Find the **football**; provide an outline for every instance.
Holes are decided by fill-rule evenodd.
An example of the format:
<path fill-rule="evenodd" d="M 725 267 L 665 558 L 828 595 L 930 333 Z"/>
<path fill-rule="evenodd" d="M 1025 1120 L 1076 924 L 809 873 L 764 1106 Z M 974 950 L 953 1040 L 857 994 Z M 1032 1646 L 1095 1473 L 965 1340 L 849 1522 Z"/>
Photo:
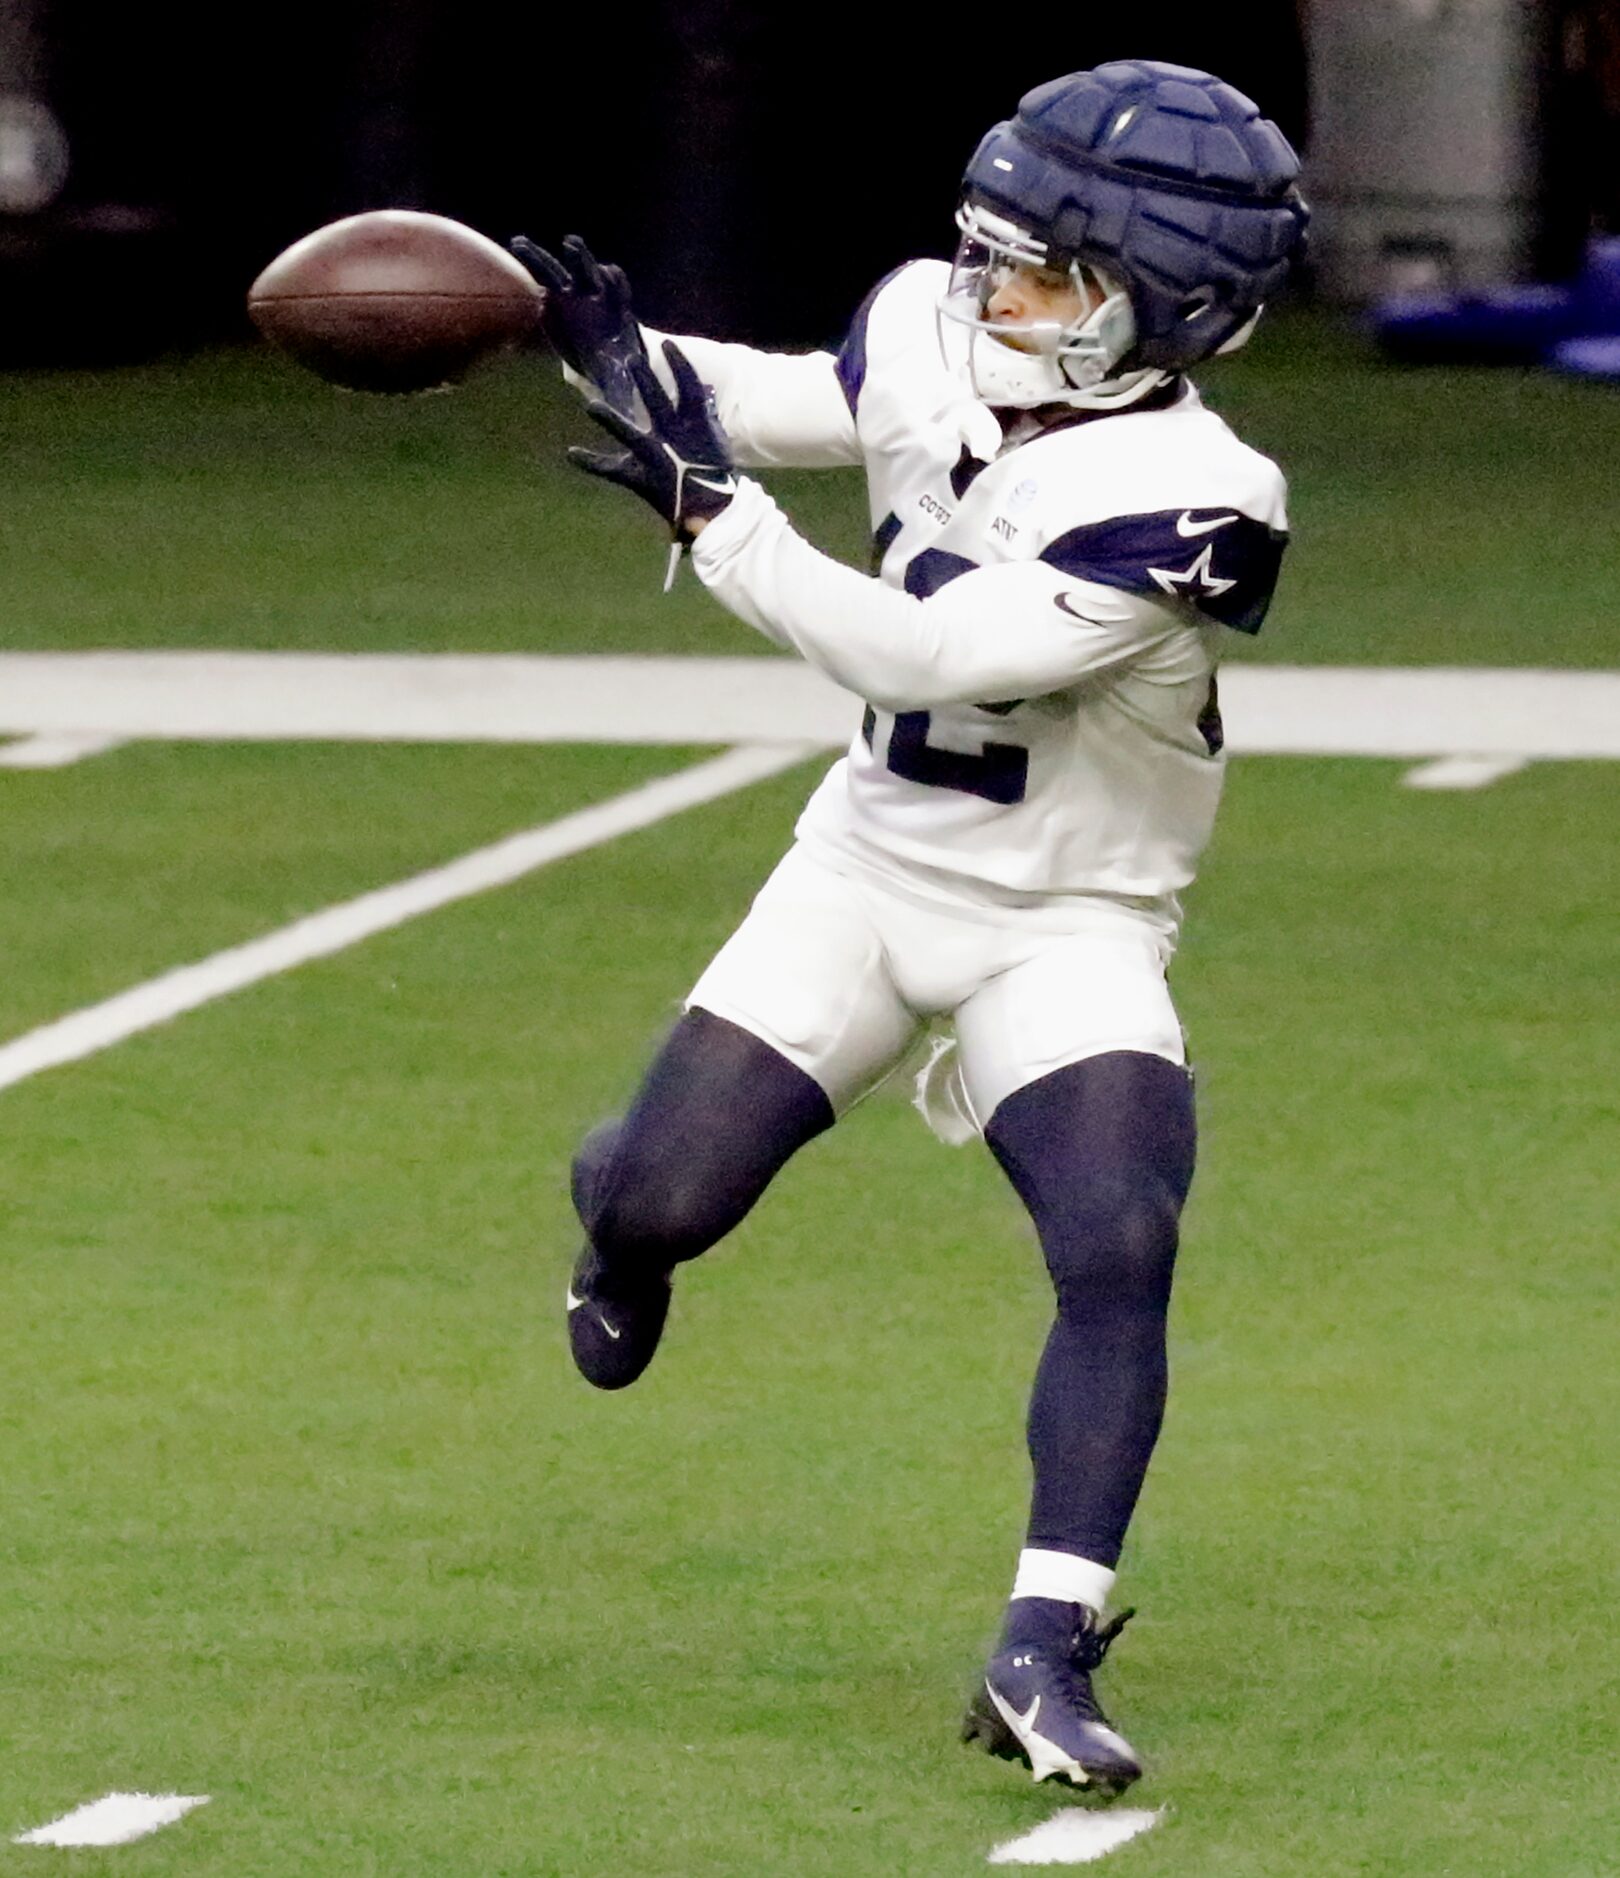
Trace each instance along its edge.
<path fill-rule="evenodd" d="M 478 232 L 448 218 L 410 210 L 390 209 L 357 214 L 318 229 L 296 242 L 266 266 L 248 292 L 248 312 L 262 335 L 305 367 L 334 383 L 355 390 L 385 393 L 419 392 L 454 384 L 479 363 L 522 342 L 536 331 L 543 295 L 540 287 L 512 255 Z"/>

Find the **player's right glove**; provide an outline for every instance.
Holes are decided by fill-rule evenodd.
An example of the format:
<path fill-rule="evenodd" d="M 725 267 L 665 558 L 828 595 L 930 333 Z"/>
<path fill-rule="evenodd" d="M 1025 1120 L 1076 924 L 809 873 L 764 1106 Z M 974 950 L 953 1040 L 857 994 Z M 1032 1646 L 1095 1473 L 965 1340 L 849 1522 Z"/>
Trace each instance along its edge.
<path fill-rule="evenodd" d="M 588 414 L 625 448 L 611 455 L 570 447 L 567 458 L 576 468 L 626 487 L 653 508 L 672 527 L 673 543 L 666 588 L 670 585 L 681 550 L 691 543 L 690 522 L 712 520 L 731 503 L 737 488 L 728 443 L 710 407 L 707 390 L 692 364 L 673 341 L 665 340 L 663 350 L 677 389 L 672 402 L 648 362 L 638 361 L 630 367 L 630 378 L 648 418 L 643 429 L 603 400 L 587 405 Z"/>
<path fill-rule="evenodd" d="M 542 331 L 566 365 L 590 382 L 603 402 L 627 415 L 638 416 L 630 368 L 647 357 L 640 329 L 631 311 L 629 282 L 620 267 L 599 264 L 578 235 L 566 236 L 560 259 L 521 234 L 512 240 L 509 248 L 546 291 L 541 316 Z"/>

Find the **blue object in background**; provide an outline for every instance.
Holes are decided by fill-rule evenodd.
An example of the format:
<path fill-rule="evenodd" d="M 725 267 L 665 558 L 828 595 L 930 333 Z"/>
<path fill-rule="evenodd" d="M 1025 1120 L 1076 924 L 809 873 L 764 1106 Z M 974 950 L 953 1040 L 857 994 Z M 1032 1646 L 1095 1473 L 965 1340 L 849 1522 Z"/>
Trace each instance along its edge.
<path fill-rule="evenodd" d="M 1620 379 L 1620 237 L 1603 237 L 1590 242 L 1581 273 L 1564 285 L 1505 285 L 1466 293 L 1406 292 L 1390 296 L 1376 306 L 1371 321 L 1379 342 L 1392 357 L 1411 363 L 1457 362 L 1543 364 L 1586 375 Z"/>
<path fill-rule="evenodd" d="M 1584 336 L 1565 340 L 1554 348 L 1548 361 L 1557 369 L 1585 376 L 1606 378 L 1620 381 L 1620 332 Z"/>

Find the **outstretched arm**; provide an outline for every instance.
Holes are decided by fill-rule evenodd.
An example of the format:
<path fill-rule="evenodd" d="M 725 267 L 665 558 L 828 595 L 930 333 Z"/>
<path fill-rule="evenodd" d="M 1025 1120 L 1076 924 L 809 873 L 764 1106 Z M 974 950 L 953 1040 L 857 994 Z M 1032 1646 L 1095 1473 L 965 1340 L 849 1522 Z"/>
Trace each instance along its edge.
<path fill-rule="evenodd" d="M 799 536 L 763 488 L 739 478 L 732 500 L 703 529 L 691 552 L 694 568 L 707 587 L 734 613 L 778 644 L 792 649 L 843 686 L 882 709 L 906 710 L 1010 696 L 1041 696 L 1106 670 L 1148 657 L 1184 635 L 1185 623 L 1170 606 L 1066 573 L 1039 560 L 972 569 L 924 599 L 890 587 L 825 555 Z"/>
<path fill-rule="evenodd" d="M 859 464 L 861 454 L 849 405 L 839 384 L 834 356 L 824 350 L 798 354 L 768 352 L 737 343 L 682 337 L 678 342 L 710 389 L 714 410 L 738 465 L 751 468 L 826 467 Z M 646 416 L 634 386 L 633 368 L 650 360 L 667 394 L 676 388 L 662 353 L 663 334 L 638 324 L 632 311 L 629 285 L 621 268 L 600 264 L 580 237 L 569 235 L 555 256 L 523 235 L 510 242 L 512 251 L 545 290 L 541 324 L 575 389 L 640 422 Z"/>
<path fill-rule="evenodd" d="M 689 543 L 700 579 L 739 617 L 877 706 L 904 710 L 1011 695 L 1041 695 L 1150 654 L 1185 634 L 1184 620 L 1170 606 L 1080 577 L 1040 561 L 972 569 L 925 599 L 893 589 L 821 553 L 797 534 L 763 488 L 735 474 L 700 378 L 678 346 L 665 340 L 660 352 L 675 395 L 668 395 L 649 364 L 636 364 L 631 374 L 646 415 L 640 425 L 596 401 L 589 412 L 621 447 L 615 453 L 568 452 L 576 466 L 631 490 L 664 518 L 678 546 Z"/>

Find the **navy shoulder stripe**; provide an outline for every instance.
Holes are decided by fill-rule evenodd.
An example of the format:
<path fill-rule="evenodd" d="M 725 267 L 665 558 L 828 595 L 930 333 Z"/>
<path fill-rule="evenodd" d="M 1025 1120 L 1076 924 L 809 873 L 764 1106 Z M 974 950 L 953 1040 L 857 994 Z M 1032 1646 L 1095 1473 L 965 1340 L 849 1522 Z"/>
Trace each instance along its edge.
<path fill-rule="evenodd" d="M 860 305 L 836 358 L 836 373 L 850 411 L 854 416 L 860 391 L 865 379 L 867 364 L 866 337 L 871 310 L 879 294 L 911 263 L 907 262 L 892 270 L 875 285 Z"/>
<path fill-rule="evenodd" d="M 1150 597 L 1179 599 L 1220 623 L 1251 634 L 1259 631 L 1273 596 L 1288 535 L 1236 510 L 1178 509 L 1117 517 L 1073 529 L 1047 546 L 1040 559 L 1073 576 Z"/>

